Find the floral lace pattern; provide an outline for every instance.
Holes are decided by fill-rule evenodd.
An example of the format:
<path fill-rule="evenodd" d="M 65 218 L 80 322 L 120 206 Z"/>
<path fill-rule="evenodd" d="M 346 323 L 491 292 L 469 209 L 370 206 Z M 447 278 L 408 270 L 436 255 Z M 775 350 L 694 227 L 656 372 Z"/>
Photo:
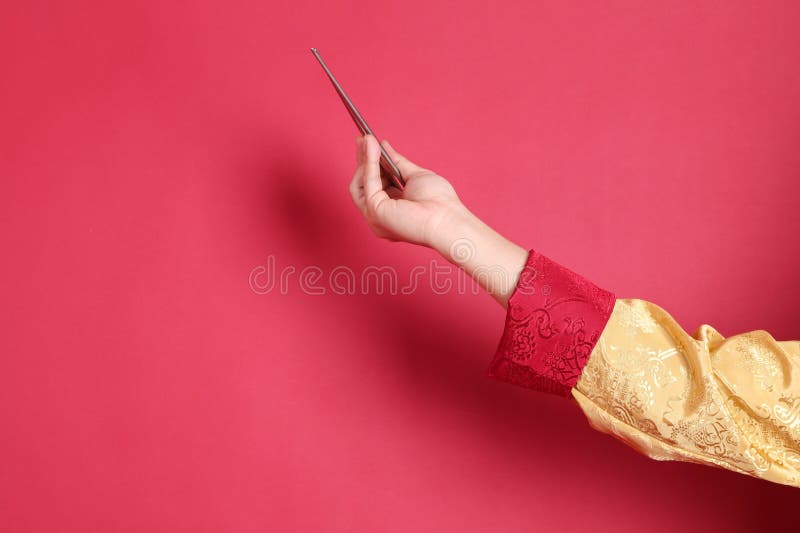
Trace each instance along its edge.
<path fill-rule="evenodd" d="M 488 369 L 488 376 L 521 386 L 568 397 L 579 377 L 613 310 L 615 298 L 613 294 L 598 287 L 579 275 L 531 249 L 514 292 L 509 300 L 504 332 L 494 358 Z"/>

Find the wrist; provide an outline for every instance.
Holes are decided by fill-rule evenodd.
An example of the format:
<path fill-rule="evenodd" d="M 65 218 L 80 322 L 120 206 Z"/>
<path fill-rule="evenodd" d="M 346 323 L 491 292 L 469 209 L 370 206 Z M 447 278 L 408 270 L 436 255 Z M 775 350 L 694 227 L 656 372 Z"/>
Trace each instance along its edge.
<path fill-rule="evenodd" d="M 505 238 L 483 222 L 464 206 L 460 205 L 449 211 L 438 226 L 430 242 L 430 247 L 434 249 L 450 262 L 461 268 L 494 297 L 501 305 L 505 306 L 515 287 L 528 256 L 528 251 Z"/>
<path fill-rule="evenodd" d="M 468 235 L 474 234 L 477 218 L 460 201 L 443 207 L 436 222 L 429 233 L 426 245 L 436 251 L 450 262 L 451 250 L 454 243 L 460 239 L 468 238 Z"/>

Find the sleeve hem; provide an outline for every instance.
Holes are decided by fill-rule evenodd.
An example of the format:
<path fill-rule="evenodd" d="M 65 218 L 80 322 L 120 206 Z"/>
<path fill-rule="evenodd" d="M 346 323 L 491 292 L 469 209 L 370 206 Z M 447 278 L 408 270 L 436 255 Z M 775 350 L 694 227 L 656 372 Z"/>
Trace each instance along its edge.
<path fill-rule="evenodd" d="M 527 260 L 508 305 L 504 329 L 498 348 L 487 370 L 489 377 L 531 389 L 569 397 L 590 355 L 609 319 L 616 299 L 614 294 L 598 287 L 579 275 L 531 249 Z"/>

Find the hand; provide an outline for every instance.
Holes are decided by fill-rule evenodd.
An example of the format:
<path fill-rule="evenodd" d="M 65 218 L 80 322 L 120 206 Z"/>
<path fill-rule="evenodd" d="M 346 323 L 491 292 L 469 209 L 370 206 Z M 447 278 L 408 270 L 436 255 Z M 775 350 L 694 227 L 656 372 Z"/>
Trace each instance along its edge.
<path fill-rule="evenodd" d="M 373 135 L 357 138 L 357 167 L 350 185 L 350 192 L 354 202 L 375 234 L 386 239 L 421 244 L 435 249 L 446 259 L 460 267 L 489 292 L 502 306 L 506 307 L 527 258 L 527 251 L 504 238 L 480 220 L 463 205 L 449 182 L 434 172 L 416 165 L 397 152 L 384 139 L 383 146 L 406 180 L 406 187 L 402 191 L 381 179 L 379 166 L 380 148 Z"/>
<path fill-rule="evenodd" d="M 375 234 L 388 240 L 403 241 L 435 247 L 445 225 L 451 225 L 466 212 L 454 189 L 446 179 L 429 170 L 415 164 L 400 154 L 384 139 L 383 146 L 406 180 L 406 187 L 402 191 L 381 178 L 379 162 L 380 150 L 377 139 L 371 135 L 357 138 L 357 166 L 350 184 L 350 192 L 354 202 Z"/>

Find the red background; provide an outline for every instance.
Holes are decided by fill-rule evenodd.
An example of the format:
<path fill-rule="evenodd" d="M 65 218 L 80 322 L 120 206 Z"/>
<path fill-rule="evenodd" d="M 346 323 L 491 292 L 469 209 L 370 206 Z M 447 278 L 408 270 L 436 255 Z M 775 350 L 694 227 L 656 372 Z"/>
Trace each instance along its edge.
<path fill-rule="evenodd" d="M 247 276 L 271 254 L 282 268 L 391 265 L 403 275 L 435 258 L 431 251 L 374 239 L 348 198 L 347 185 L 354 169 L 355 129 L 308 48 L 316 45 L 376 131 L 407 156 L 449 178 L 472 210 L 509 237 L 562 263 L 622 297 L 648 298 L 669 310 L 690 332 L 706 321 L 726 335 L 765 328 L 780 340 L 800 338 L 798 177 L 800 106 L 800 11 L 795 2 L 576 2 L 487 4 L 479 2 L 105 2 L 6 2 L 0 22 L 1 311 L 0 360 L 0 530 L 9 531 L 458 531 L 612 528 L 616 531 L 744 531 L 790 523 L 798 491 L 709 467 L 651 461 L 588 426 L 578 408 L 563 400 L 490 380 L 484 373 L 501 334 L 504 313 L 486 294 L 437 294 L 425 285 L 410 295 L 308 295 L 292 280 L 287 293 L 254 294 Z"/>

